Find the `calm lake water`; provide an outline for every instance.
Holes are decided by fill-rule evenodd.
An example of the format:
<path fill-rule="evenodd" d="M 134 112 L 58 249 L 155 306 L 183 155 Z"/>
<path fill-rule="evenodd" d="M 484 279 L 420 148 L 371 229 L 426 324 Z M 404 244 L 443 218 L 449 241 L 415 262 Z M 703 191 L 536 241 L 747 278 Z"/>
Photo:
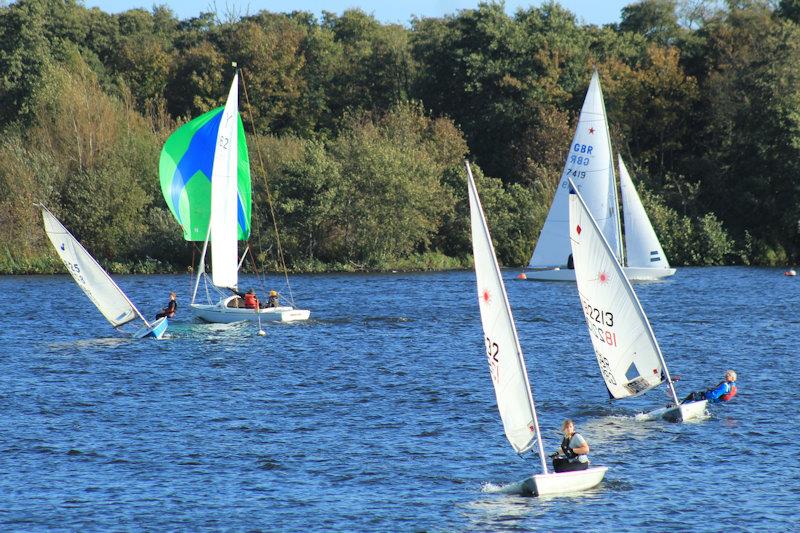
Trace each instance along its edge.
<path fill-rule="evenodd" d="M 265 325 L 267 337 L 257 337 L 257 325 L 207 325 L 191 321 L 189 276 L 117 276 L 118 282 L 145 314 L 152 315 L 166 303 L 169 289 L 177 290 L 180 307 L 164 341 L 119 338 L 68 276 L 1 278 L 0 381 L 0 530 L 334 530 L 338 531 L 675 530 L 789 530 L 798 525 L 800 470 L 796 457 L 796 378 L 799 368 L 800 279 L 784 277 L 779 269 L 729 268 L 680 268 L 675 278 L 634 286 L 657 334 L 680 395 L 718 383 L 727 367 L 739 371 L 739 396 L 729 404 L 712 406 L 710 419 L 688 424 L 636 421 L 636 413 L 664 405 L 668 399 L 665 386 L 633 400 L 609 403 L 592 351 L 574 285 L 512 281 L 517 271 L 504 272 L 540 416 L 547 452 L 556 448 L 561 419 L 571 417 L 592 446 L 591 461 L 610 467 L 604 483 L 580 496 L 540 499 L 513 493 L 509 486 L 540 469 L 536 456 L 517 457 L 503 436 L 485 357 L 473 272 L 294 276 L 291 285 L 298 305 L 313 310 L 308 323 Z"/>

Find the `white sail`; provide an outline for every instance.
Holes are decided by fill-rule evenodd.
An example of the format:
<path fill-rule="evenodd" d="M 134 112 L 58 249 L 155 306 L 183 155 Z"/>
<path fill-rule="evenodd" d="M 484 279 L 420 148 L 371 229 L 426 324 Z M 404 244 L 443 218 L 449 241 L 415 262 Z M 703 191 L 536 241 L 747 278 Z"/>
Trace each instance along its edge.
<path fill-rule="evenodd" d="M 212 281 L 217 287 L 236 287 L 238 283 L 238 260 L 237 256 L 238 230 L 237 204 L 238 200 L 238 73 L 234 77 L 220 122 L 213 164 L 211 183 L 211 214 L 210 233 Z"/>
<path fill-rule="evenodd" d="M 601 372 L 611 397 L 618 399 L 640 394 L 660 384 L 664 378 L 665 369 L 661 352 L 653 332 L 639 301 L 611 248 L 589 211 L 581 195 L 572 190 L 569 197 L 570 237 L 578 291 L 589 333 Z"/>
<path fill-rule="evenodd" d="M 122 291 L 98 263 L 48 209 L 42 207 L 42 213 L 46 232 L 56 251 L 77 284 L 97 307 L 107 320 L 115 327 L 120 326 L 139 318 L 147 325 L 146 321 Z"/>
<path fill-rule="evenodd" d="M 537 436 L 534 405 L 523 357 L 491 239 L 469 166 L 467 164 L 472 240 L 480 313 L 485 339 L 488 361 L 497 401 L 506 436 L 518 454 L 533 448 Z"/>
<path fill-rule="evenodd" d="M 625 229 L 625 242 L 627 253 L 627 266 L 643 268 L 661 268 L 668 269 L 670 266 L 650 221 L 633 184 L 627 169 L 619 155 L 620 181 Z"/>
<path fill-rule="evenodd" d="M 620 244 L 613 167 L 607 121 L 598 72 L 594 71 L 583 105 L 574 137 L 567 156 L 561 179 L 529 264 L 533 268 L 548 268 L 565 266 L 571 251 L 569 241 L 568 195 L 569 191 L 568 179 L 572 179 L 580 190 L 599 226 L 619 257 Z"/>

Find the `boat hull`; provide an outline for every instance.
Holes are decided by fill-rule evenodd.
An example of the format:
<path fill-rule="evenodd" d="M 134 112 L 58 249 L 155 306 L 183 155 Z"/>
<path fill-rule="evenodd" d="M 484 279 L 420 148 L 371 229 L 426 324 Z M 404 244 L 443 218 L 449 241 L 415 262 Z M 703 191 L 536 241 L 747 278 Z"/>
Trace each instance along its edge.
<path fill-rule="evenodd" d="M 662 279 L 674 275 L 677 269 L 673 268 L 653 268 L 631 267 L 624 267 L 623 269 L 629 281 L 645 281 Z"/>
<path fill-rule="evenodd" d="M 134 332 L 131 336 L 136 339 L 148 337 L 159 339 L 161 339 L 168 326 L 168 321 L 166 317 L 162 317 L 149 325 L 149 327 L 145 326 Z"/>
<path fill-rule="evenodd" d="M 663 419 L 672 422 L 685 422 L 690 420 L 702 418 L 706 416 L 707 400 L 700 400 L 702 401 L 684 403 L 678 406 L 665 407 L 648 412 L 644 415 L 644 419 L 648 420 Z"/>
<path fill-rule="evenodd" d="M 282 306 L 273 308 L 251 309 L 226 307 L 226 300 L 213 305 L 203 304 L 191 304 L 190 306 L 196 316 L 207 322 L 216 323 L 229 323 L 243 321 L 258 321 L 289 322 L 308 320 L 310 316 L 310 310 L 302 310 L 287 306 Z"/>
<path fill-rule="evenodd" d="M 623 267 L 624 272 L 629 281 L 649 281 L 661 279 L 674 275 L 677 269 L 673 268 L 652 268 L 630 267 Z M 525 279 L 532 281 L 575 281 L 575 270 L 564 268 L 549 269 L 535 270 L 525 272 Z"/>
<path fill-rule="evenodd" d="M 607 467 L 602 466 L 598 467 L 591 467 L 587 470 L 558 473 L 552 473 L 535 475 L 523 481 L 523 486 L 535 496 L 550 496 L 574 493 L 589 489 L 596 486 L 602 481 L 607 470 Z"/>

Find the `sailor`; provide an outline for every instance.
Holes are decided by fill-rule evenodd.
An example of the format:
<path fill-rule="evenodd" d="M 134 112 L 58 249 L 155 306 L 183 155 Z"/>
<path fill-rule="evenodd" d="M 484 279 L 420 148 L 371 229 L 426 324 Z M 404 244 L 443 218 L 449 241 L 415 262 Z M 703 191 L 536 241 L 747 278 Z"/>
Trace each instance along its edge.
<path fill-rule="evenodd" d="M 691 392 L 681 403 L 692 402 L 696 401 L 707 400 L 711 403 L 715 403 L 726 402 L 732 399 L 737 393 L 737 388 L 736 383 L 737 375 L 734 370 L 727 370 L 725 374 L 725 379 L 717 385 L 704 391 Z"/>
<path fill-rule="evenodd" d="M 156 320 L 164 317 L 173 318 L 177 309 L 176 292 L 170 292 L 170 298 L 168 304 L 165 308 L 162 308 L 162 311 L 156 314 Z"/>
<path fill-rule="evenodd" d="M 278 307 L 279 305 L 279 296 L 276 290 L 271 290 L 269 294 L 268 304 L 267 307 Z"/>
<path fill-rule="evenodd" d="M 589 462 L 588 458 L 589 448 L 588 442 L 576 431 L 572 419 L 565 419 L 562 425 L 562 430 L 564 437 L 560 446 L 559 450 L 550 455 L 553 461 L 553 468 L 556 473 L 583 470 L 589 469 Z"/>
<path fill-rule="evenodd" d="M 259 308 L 258 299 L 255 294 L 254 289 L 250 288 L 244 295 L 245 308 L 251 309 L 255 309 Z"/>

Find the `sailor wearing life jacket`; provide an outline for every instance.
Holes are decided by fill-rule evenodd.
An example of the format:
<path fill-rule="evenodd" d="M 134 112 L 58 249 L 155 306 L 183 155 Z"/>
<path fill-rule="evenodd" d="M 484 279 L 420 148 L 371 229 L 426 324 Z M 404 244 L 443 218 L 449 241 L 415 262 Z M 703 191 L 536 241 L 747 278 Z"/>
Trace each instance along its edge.
<path fill-rule="evenodd" d="M 561 444 L 560 449 L 551 455 L 555 473 L 583 470 L 588 469 L 589 465 L 588 454 L 589 450 L 589 446 L 587 442 L 579 433 L 575 432 L 573 420 L 565 419 L 562 425 L 562 430 L 564 437 Z"/>
<path fill-rule="evenodd" d="M 703 400 L 707 400 L 711 403 L 715 403 L 726 402 L 732 399 L 737 393 L 737 388 L 736 383 L 737 375 L 734 370 L 727 370 L 724 378 L 726 379 L 713 388 L 708 389 L 704 391 L 693 392 L 684 399 L 682 403 Z"/>

